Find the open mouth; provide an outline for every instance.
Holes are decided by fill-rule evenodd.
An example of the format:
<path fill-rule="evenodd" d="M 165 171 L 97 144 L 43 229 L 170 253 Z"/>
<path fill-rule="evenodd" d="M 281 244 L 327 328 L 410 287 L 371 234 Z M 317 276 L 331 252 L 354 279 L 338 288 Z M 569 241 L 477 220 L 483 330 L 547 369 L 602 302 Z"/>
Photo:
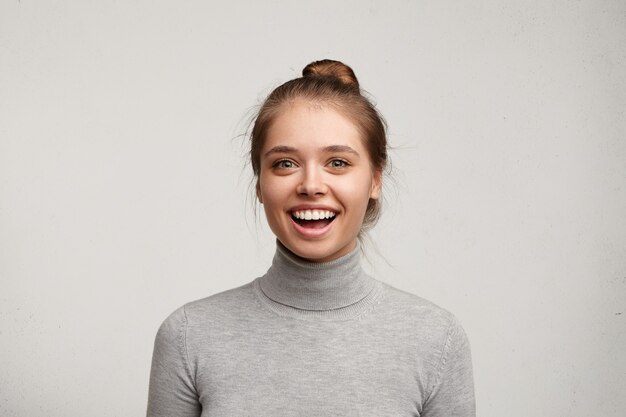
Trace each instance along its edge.
<path fill-rule="evenodd" d="M 322 229 L 331 223 L 336 217 L 336 213 L 329 210 L 319 210 L 315 209 L 311 210 L 299 210 L 291 212 L 292 219 L 293 221 L 304 228 L 315 229 Z"/>

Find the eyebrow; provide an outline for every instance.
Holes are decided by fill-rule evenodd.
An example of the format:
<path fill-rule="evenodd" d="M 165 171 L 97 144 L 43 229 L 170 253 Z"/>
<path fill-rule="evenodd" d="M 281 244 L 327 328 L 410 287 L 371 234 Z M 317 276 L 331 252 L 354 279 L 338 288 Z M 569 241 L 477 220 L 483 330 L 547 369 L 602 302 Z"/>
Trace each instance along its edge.
<path fill-rule="evenodd" d="M 277 153 L 294 153 L 298 150 L 296 148 L 288 146 L 284 146 L 280 145 L 281 146 L 276 146 L 267 151 L 263 156 L 267 157 L 272 154 Z"/>
<path fill-rule="evenodd" d="M 354 155 L 358 157 L 360 157 L 359 153 L 355 150 L 349 146 L 341 145 L 333 145 L 323 148 L 323 151 L 331 153 L 349 153 Z"/>
<path fill-rule="evenodd" d="M 320 149 L 324 152 L 331 153 L 349 153 L 354 155 L 360 157 L 359 153 L 350 146 L 342 145 L 331 145 Z M 272 148 L 265 153 L 264 156 L 267 157 L 272 154 L 279 153 L 296 153 L 298 149 L 288 146 L 280 145 Z"/>

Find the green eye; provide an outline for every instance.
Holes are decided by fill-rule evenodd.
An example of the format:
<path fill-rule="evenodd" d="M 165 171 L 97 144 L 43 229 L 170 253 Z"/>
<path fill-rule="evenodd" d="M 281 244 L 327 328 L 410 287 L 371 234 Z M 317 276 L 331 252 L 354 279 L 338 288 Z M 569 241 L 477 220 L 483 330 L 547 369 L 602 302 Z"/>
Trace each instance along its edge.
<path fill-rule="evenodd" d="M 339 159 L 335 159 L 330 162 L 331 167 L 336 168 L 343 168 L 347 166 L 347 163 L 344 161 Z"/>
<path fill-rule="evenodd" d="M 282 169 L 289 169 L 294 167 L 294 163 L 292 161 L 288 160 L 280 160 L 275 163 L 274 167 Z"/>

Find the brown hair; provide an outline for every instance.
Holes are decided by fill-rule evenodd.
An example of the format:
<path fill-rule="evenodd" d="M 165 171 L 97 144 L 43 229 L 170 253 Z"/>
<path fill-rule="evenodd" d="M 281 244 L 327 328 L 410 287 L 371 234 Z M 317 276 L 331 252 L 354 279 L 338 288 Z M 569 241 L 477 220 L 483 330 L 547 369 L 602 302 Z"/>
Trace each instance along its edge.
<path fill-rule="evenodd" d="M 369 157 L 372 168 L 382 174 L 386 169 L 388 164 L 386 130 L 385 121 L 373 104 L 361 91 L 358 81 L 352 69 L 341 62 L 326 59 L 309 63 L 302 71 L 302 76 L 284 83 L 272 91 L 261 106 L 253 126 L 250 137 L 250 159 L 254 175 L 258 183 L 260 172 L 260 158 L 268 130 L 284 103 L 292 102 L 297 99 L 303 99 L 317 104 L 331 106 L 355 123 L 360 132 Z M 380 216 L 381 206 L 380 199 L 369 200 L 363 223 L 363 230 L 374 225 Z"/>

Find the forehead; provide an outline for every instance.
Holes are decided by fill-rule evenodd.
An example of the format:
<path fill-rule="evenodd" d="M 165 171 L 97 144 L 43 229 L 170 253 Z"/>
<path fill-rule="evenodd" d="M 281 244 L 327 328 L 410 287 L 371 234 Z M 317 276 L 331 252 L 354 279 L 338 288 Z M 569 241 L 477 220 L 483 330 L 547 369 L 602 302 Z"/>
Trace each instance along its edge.
<path fill-rule="evenodd" d="M 300 100 L 282 104 L 274 120 L 268 130 L 263 148 L 266 150 L 276 146 L 288 146 L 303 149 L 323 148 L 336 145 L 353 147 L 358 153 L 365 152 L 361 134 L 356 124 L 348 117 L 328 104 L 322 104 Z"/>

